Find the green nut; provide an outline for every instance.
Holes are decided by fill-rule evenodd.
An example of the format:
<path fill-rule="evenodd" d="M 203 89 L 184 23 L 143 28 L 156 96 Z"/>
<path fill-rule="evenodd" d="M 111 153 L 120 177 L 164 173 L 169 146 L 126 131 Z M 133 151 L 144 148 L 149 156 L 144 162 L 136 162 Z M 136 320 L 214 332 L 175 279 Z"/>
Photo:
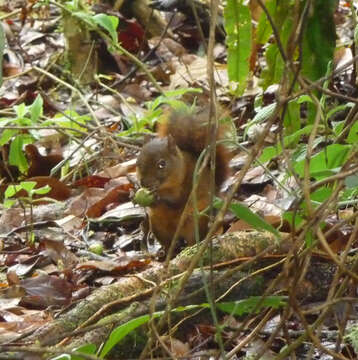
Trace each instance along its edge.
<path fill-rule="evenodd" d="M 134 197 L 133 202 L 138 204 L 144 207 L 149 206 L 154 203 L 154 196 L 151 192 L 151 191 L 145 188 L 140 188 L 136 193 Z"/>
<path fill-rule="evenodd" d="M 103 253 L 103 244 L 99 242 L 95 242 L 89 245 L 89 251 L 93 253 L 98 255 L 102 255 Z"/>

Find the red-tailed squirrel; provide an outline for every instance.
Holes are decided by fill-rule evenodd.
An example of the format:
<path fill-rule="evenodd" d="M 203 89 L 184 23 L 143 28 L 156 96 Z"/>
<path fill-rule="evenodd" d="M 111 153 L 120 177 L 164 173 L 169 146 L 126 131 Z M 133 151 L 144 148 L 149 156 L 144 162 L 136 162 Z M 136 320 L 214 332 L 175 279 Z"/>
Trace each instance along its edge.
<path fill-rule="evenodd" d="M 158 137 L 152 139 L 144 145 L 137 160 L 137 175 L 141 186 L 149 190 L 153 196 L 153 202 L 149 205 L 148 212 L 150 228 L 154 235 L 165 249 L 169 248 L 192 189 L 193 175 L 197 160 L 200 154 L 208 146 L 208 134 L 209 108 L 190 110 L 175 110 L 170 113 L 166 120 L 158 125 Z M 199 220 L 199 230 L 201 240 L 207 232 L 208 216 L 201 212 L 210 205 L 210 171 L 209 166 L 203 170 L 199 179 L 196 195 L 198 209 L 200 213 Z M 229 151 L 222 142 L 216 145 L 216 166 L 215 173 L 216 189 L 218 189 L 227 176 L 228 170 Z M 187 245 L 193 245 L 195 241 L 194 230 L 193 205 L 191 201 L 187 206 L 184 223 L 180 230 L 179 237 L 186 241 Z M 219 122 L 217 134 L 217 141 L 224 139 L 227 131 L 227 126 Z"/>

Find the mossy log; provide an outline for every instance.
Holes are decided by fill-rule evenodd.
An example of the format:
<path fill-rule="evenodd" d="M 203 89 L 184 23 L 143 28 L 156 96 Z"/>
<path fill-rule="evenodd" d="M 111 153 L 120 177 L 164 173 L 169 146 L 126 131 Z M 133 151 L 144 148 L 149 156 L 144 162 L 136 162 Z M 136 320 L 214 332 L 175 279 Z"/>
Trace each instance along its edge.
<path fill-rule="evenodd" d="M 67 335 L 72 335 L 71 347 L 86 343 L 96 343 L 104 341 L 111 329 L 115 326 L 143 314 L 149 313 L 149 299 L 152 294 L 153 286 L 163 280 L 163 264 L 153 262 L 148 269 L 134 275 L 123 277 L 118 283 L 101 287 L 56 320 L 40 328 L 33 334 L 26 339 L 31 342 L 36 341 L 44 345 L 55 345 Z M 181 297 L 173 301 L 173 306 L 194 304 L 198 304 L 206 301 L 203 285 L 203 277 L 212 275 L 215 286 L 214 298 L 233 288 L 223 300 L 238 300 L 263 294 L 265 290 L 271 282 L 281 271 L 280 265 L 252 276 L 252 272 L 273 262 L 277 262 L 277 257 L 262 259 L 226 276 L 225 261 L 229 267 L 234 259 L 240 262 L 240 258 L 244 258 L 243 263 L 269 247 L 271 256 L 282 254 L 282 259 L 291 245 L 287 237 L 279 240 L 269 233 L 254 231 L 249 232 L 238 232 L 216 238 L 213 242 L 212 250 L 203 256 L 204 265 L 210 264 L 210 259 L 216 260 L 212 264 L 222 263 L 221 269 L 211 272 L 205 268 L 195 270 L 182 292 Z M 170 262 L 170 272 L 171 278 L 162 284 L 161 291 L 156 301 L 156 310 L 163 309 L 168 302 L 167 294 L 173 294 L 179 283 L 179 274 L 183 272 L 197 248 L 197 245 L 186 249 Z M 332 264 L 327 262 L 313 261 L 306 276 L 309 281 L 317 282 L 316 286 L 312 287 L 309 300 L 321 300 L 325 298 L 335 268 Z M 84 329 L 80 330 L 81 336 L 76 338 L 78 331 L 74 330 L 91 318 L 91 322 Z M 123 310 L 117 314 L 112 316 L 119 308 Z M 132 306 L 140 301 L 140 306 Z M 82 334 L 87 330 L 86 337 Z"/>

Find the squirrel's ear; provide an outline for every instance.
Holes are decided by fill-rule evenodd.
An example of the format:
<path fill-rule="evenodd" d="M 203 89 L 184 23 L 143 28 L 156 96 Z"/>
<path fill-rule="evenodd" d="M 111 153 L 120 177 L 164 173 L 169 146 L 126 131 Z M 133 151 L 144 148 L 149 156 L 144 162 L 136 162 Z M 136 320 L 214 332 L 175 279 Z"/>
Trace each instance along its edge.
<path fill-rule="evenodd" d="M 176 143 L 172 135 L 169 134 L 167 137 L 168 141 L 168 147 L 169 151 L 174 151 L 172 152 L 176 151 Z"/>

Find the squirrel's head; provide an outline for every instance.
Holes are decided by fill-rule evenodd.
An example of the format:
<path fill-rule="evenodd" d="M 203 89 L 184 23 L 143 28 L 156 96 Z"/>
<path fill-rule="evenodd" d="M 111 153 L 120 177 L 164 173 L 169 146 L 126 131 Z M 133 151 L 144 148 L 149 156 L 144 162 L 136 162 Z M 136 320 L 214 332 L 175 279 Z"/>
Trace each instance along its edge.
<path fill-rule="evenodd" d="M 155 138 L 146 143 L 143 147 L 137 159 L 137 174 L 140 185 L 154 192 L 158 190 L 161 186 L 167 182 L 172 175 L 177 175 L 182 163 L 182 156 L 180 151 L 175 142 L 174 138 L 170 135 L 163 138 Z"/>

